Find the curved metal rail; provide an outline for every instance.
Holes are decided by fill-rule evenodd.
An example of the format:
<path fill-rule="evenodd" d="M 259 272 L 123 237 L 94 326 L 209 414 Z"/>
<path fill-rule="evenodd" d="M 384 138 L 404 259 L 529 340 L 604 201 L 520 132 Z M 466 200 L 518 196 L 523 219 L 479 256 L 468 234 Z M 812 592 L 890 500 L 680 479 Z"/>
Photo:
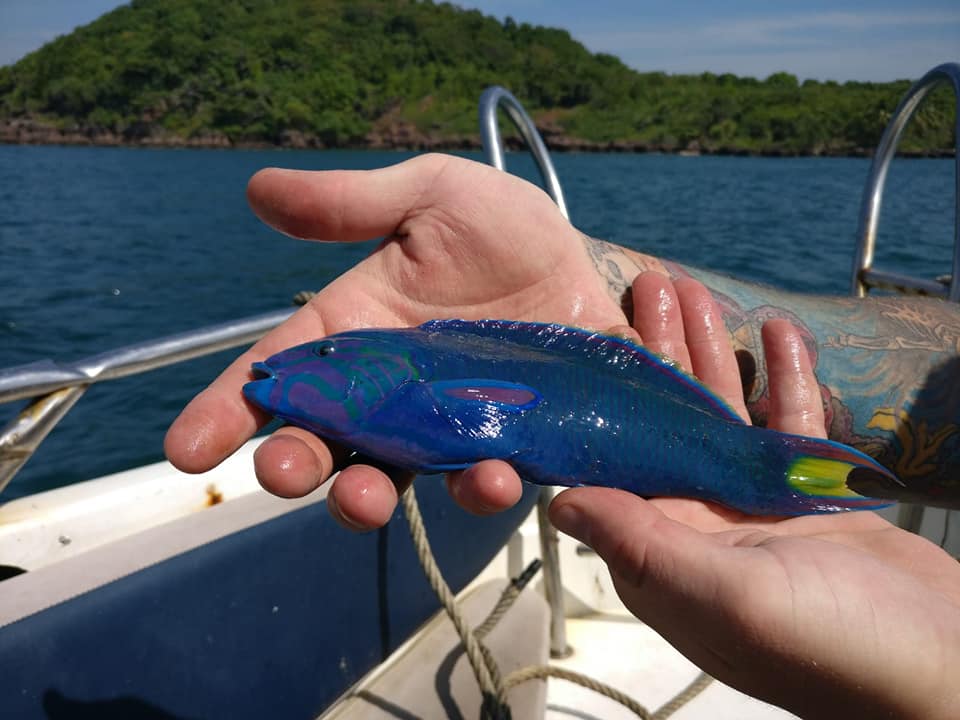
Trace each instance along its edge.
<path fill-rule="evenodd" d="M 903 293 L 930 295 L 960 302 L 960 64 L 946 63 L 933 68 L 909 89 L 896 109 L 883 134 L 874 157 L 862 199 L 851 283 L 853 295 L 862 297 L 873 287 L 897 291 Z M 929 280 L 877 270 L 872 268 L 884 186 L 888 169 L 904 131 L 920 104 L 935 87 L 944 83 L 952 85 L 956 102 L 955 135 L 955 198 L 954 241 L 952 275 L 949 281 Z"/>
<path fill-rule="evenodd" d="M 26 398 L 35 398 L 0 431 L 0 493 L 5 488 L 47 435 L 91 384 L 136 374 L 253 342 L 294 313 L 294 308 L 264 314 L 124 347 L 69 363 L 61 363 L 45 360 L 0 371 L 0 404 Z"/>
<path fill-rule="evenodd" d="M 564 217 L 569 219 L 569 214 L 559 180 L 548 151 L 533 121 L 516 98 L 502 86 L 490 86 L 482 93 L 479 105 L 480 133 L 486 161 L 501 171 L 506 169 L 503 144 L 498 124 L 497 109 L 502 106 L 518 129 L 531 151 L 537 164 L 547 192 L 558 206 Z"/>
<path fill-rule="evenodd" d="M 519 102 L 509 91 L 499 86 L 491 86 L 482 93 L 479 107 L 481 139 L 487 163 L 502 171 L 506 170 L 503 145 L 497 119 L 497 109 L 502 105 L 520 132 L 531 151 L 538 166 L 546 189 L 565 218 L 569 220 L 569 215 L 560 183 L 548 151 L 532 120 Z M 568 657 L 571 651 L 566 639 L 564 601 L 558 551 L 559 538 L 556 530 L 547 518 L 547 509 L 554 496 L 554 488 L 545 487 L 540 490 L 538 500 L 538 519 L 539 541 L 543 565 L 544 590 L 551 614 L 550 631 L 550 655 L 555 658 Z"/>

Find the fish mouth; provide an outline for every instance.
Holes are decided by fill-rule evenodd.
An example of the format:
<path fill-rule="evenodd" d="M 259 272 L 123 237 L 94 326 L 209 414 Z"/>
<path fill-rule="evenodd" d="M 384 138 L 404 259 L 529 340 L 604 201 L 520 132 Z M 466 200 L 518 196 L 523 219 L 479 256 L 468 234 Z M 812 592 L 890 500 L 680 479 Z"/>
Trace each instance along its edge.
<path fill-rule="evenodd" d="M 264 362 L 252 363 L 251 370 L 252 380 L 243 385 L 242 392 L 246 399 L 267 412 L 272 412 L 272 391 L 277 382 L 276 371 Z"/>
<path fill-rule="evenodd" d="M 268 379 L 272 380 L 276 379 L 275 372 L 271 367 L 264 362 L 257 362 L 252 364 L 251 371 L 254 382 Z"/>

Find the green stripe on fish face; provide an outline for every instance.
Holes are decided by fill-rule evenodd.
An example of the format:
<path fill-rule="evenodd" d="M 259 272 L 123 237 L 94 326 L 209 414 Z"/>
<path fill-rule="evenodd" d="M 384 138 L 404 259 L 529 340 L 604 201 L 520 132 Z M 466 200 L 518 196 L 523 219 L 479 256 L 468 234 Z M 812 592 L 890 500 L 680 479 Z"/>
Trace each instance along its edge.
<path fill-rule="evenodd" d="M 366 417 L 397 388 L 407 382 L 418 380 L 421 375 L 413 360 L 411 352 L 372 340 L 344 338 L 336 341 L 327 340 L 319 341 L 311 346 L 312 357 L 299 359 L 286 368 L 278 368 L 278 375 L 283 383 L 285 400 L 296 416 L 289 419 L 327 418 L 340 424 L 356 425 Z"/>

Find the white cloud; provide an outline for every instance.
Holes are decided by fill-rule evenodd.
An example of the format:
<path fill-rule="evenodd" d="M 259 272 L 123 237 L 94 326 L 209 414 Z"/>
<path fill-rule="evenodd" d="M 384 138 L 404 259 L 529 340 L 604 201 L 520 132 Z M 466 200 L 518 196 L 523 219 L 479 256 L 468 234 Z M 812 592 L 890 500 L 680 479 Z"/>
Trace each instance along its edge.
<path fill-rule="evenodd" d="M 657 27 L 648 27 L 641 30 L 601 30 L 577 34 L 578 39 L 591 46 L 620 47 L 675 47 L 681 40 L 684 45 L 702 42 L 731 47 L 754 46 L 781 46 L 785 43 L 796 45 L 823 42 L 824 31 L 864 33 L 882 28 L 928 27 L 940 30 L 947 25 L 956 25 L 960 32 L 960 13 L 878 14 L 823 13 L 811 15 L 799 15 L 790 17 L 727 21 L 710 24 Z M 960 49 L 960 39 L 956 49 Z"/>
<path fill-rule="evenodd" d="M 761 77 L 784 69 L 803 78 L 883 81 L 908 77 L 915 78 L 938 63 L 960 59 L 960 12 L 883 13 L 863 14 L 844 12 L 830 12 L 786 17 L 722 21 L 700 25 L 649 27 L 639 30 L 599 30 L 577 35 L 578 39 L 592 50 L 613 53 L 629 65 L 642 70 L 661 70 L 677 73 L 724 72 Z M 909 33 L 890 32 L 910 27 L 914 31 Z"/>
<path fill-rule="evenodd" d="M 805 30 L 829 30 L 866 31 L 888 27 L 900 28 L 930 26 L 937 27 L 947 24 L 960 24 L 960 12 L 875 13 L 829 12 L 804 15 L 796 15 L 784 17 L 734 21 L 715 25 L 710 28 L 720 34 L 767 40 Z"/>

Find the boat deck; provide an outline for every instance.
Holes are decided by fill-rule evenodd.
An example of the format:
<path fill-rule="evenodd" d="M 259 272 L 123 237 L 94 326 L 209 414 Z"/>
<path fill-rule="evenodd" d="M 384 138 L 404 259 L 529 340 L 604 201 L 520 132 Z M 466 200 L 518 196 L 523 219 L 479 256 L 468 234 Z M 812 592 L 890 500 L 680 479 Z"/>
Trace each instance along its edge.
<path fill-rule="evenodd" d="M 632 696 L 652 712 L 671 700 L 697 677 L 700 670 L 671 646 L 650 627 L 640 622 L 624 610 L 598 613 L 567 620 L 567 641 L 574 651 L 569 658 L 551 661 L 555 665 L 594 677 Z M 676 720 L 783 720 L 796 717 L 790 713 L 747 696 L 717 681 L 713 682 L 670 717 Z M 549 679 L 548 683 L 546 720 L 635 720 L 636 715 L 627 708 L 592 691 L 562 680 Z"/>

